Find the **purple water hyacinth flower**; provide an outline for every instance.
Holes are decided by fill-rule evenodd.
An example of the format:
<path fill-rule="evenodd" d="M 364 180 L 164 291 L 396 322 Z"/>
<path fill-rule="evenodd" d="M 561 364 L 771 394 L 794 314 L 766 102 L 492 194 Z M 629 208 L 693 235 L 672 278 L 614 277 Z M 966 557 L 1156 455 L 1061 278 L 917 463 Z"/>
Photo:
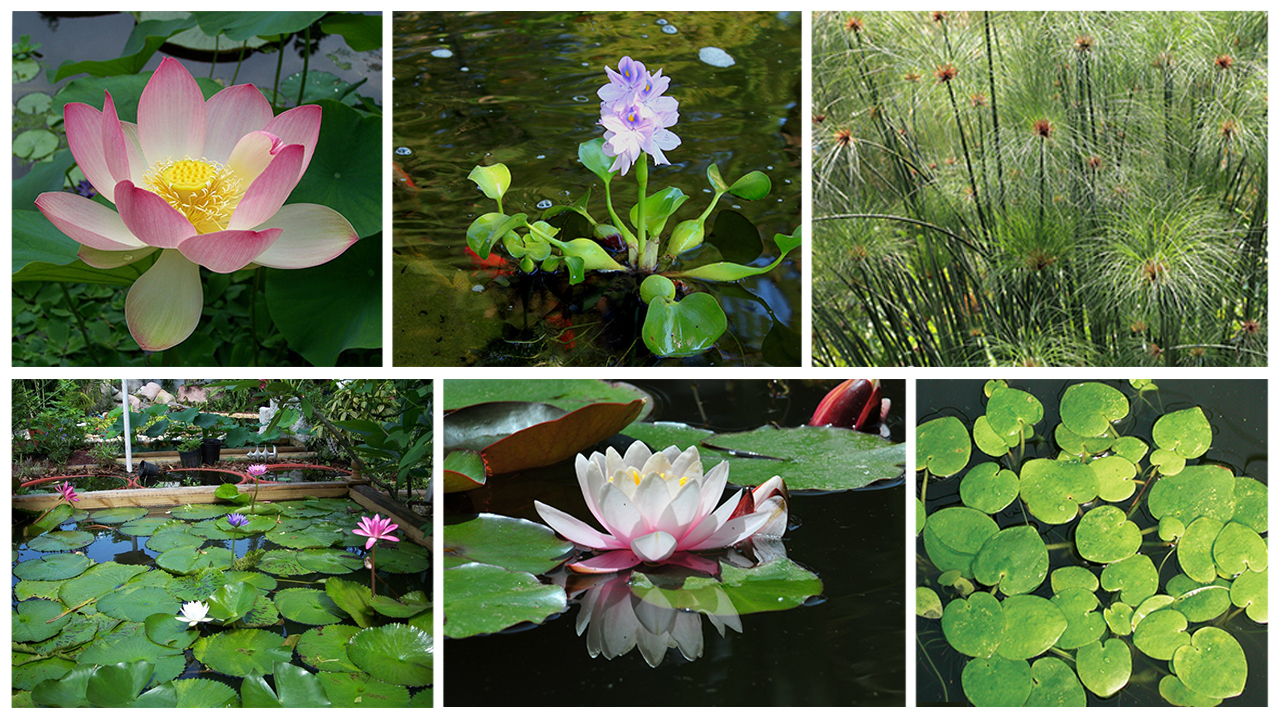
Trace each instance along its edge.
<path fill-rule="evenodd" d="M 653 155 L 656 165 L 670 164 L 663 151 L 674 149 L 680 144 L 680 138 L 667 129 L 678 122 L 678 101 L 664 95 L 670 84 L 670 78 L 663 76 L 661 70 L 650 74 L 642 64 L 625 56 L 618 64 L 619 70 L 605 69 L 610 82 L 597 91 L 602 101 L 600 124 L 606 128 L 604 152 L 615 159 L 610 169 L 625 175 L 643 152 Z"/>
<path fill-rule="evenodd" d="M 625 105 L 631 95 L 647 81 L 649 75 L 643 63 L 633 60 L 628 55 L 618 62 L 618 71 L 614 71 L 606 66 L 605 70 L 610 82 L 598 90 L 598 95 L 605 105 L 614 106 L 621 100 Z"/>
<path fill-rule="evenodd" d="M 226 516 L 228 524 L 236 528 L 246 525 L 248 521 L 244 515 L 236 513 L 231 513 Z"/>
<path fill-rule="evenodd" d="M 654 115 L 642 106 L 633 104 L 622 113 L 602 115 L 601 124 L 606 128 L 604 154 L 616 157 L 610 171 L 619 171 L 625 175 L 643 151 L 653 156 L 655 165 L 670 164 L 663 152 L 679 146 L 680 138 L 659 125 Z"/>

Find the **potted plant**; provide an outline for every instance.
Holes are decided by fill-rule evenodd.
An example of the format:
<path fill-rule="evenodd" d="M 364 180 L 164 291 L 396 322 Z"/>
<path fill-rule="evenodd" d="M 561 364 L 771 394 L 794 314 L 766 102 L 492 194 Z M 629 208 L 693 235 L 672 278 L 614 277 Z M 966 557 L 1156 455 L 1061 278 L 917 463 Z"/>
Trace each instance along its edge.
<path fill-rule="evenodd" d="M 181 466 L 185 468 L 192 468 L 201 466 L 202 452 L 202 437 L 195 435 L 188 435 L 180 441 L 178 448 Z"/>
<path fill-rule="evenodd" d="M 200 445 L 201 457 L 205 465 L 213 465 L 219 462 L 221 449 L 223 442 L 221 434 L 235 425 L 233 421 L 221 415 L 202 413 L 197 418 L 197 424 L 201 427 L 202 439 Z M 206 422 L 199 421 L 206 418 L 211 418 Z"/>

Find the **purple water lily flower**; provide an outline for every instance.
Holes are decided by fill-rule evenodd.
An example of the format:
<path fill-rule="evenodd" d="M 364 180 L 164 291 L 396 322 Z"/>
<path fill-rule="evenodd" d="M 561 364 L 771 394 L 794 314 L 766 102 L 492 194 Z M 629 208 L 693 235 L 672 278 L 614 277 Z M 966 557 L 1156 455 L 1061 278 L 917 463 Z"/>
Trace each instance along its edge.
<path fill-rule="evenodd" d="M 236 513 L 231 513 L 226 516 L 228 524 L 236 528 L 246 525 L 248 521 L 244 515 Z"/>

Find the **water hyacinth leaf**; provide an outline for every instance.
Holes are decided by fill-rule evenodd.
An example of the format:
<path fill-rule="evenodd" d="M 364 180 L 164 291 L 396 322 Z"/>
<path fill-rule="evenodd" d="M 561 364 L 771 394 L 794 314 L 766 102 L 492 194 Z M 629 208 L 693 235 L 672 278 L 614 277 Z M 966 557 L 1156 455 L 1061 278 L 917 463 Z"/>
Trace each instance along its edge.
<path fill-rule="evenodd" d="M 997 464 L 988 462 L 979 464 L 969 470 L 961 481 L 960 492 L 962 502 L 967 506 L 989 514 L 998 513 L 1016 499 L 1019 491 L 1019 478 L 1013 471 L 1002 468 Z"/>
<path fill-rule="evenodd" d="M 1246 477 L 1236 477 L 1235 482 L 1235 511 L 1232 520 L 1252 528 L 1255 532 L 1262 534 L 1267 532 L 1268 524 L 1268 512 L 1267 508 L 1268 496 L 1267 486 L 1252 478 Z"/>
<path fill-rule="evenodd" d="M 966 599 L 956 599 L 947 604 L 942 619 L 943 632 L 949 644 L 959 652 L 972 657 L 990 657 L 998 648 L 1006 632 L 1006 622 L 1003 607 L 990 593 L 973 593 Z"/>
<path fill-rule="evenodd" d="M 1103 611 L 1103 615 L 1111 632 L 1118 636 L 1125 636 L 1132 633 L 1133 627 L 1132 621 L 1134 608 L 1122 602 L 1115 602 Z"/>
<path fill-rule="evenodd" d="M 1110 697 L 1127 685 L 1132 673 L 1132 655 L 1127 643 L 1114 637 L 1104 642 L 1094 641 L 1080 648 L 1076 656 L 1076 667 L 1080 680 L 1088 690 L 1101 697 Z"/>
<path fill-rule="evenodd" d="M 1126 500 L 1134 493 L 1136 486 L 1134 480 L 1137 470 L 1136 466 L 1126 458 L 1118 455 L 1111 455 L 1092 461 L 1089 465 L 1093 469 L 1098 480 L 1098 497 L 1107 502 L 1120 502 Z"/>
<path fill-rule="evenodd" d="M 379 681 L 361 672 L 322 672 L 317 675 L 333 708 L 397 708 L 412 707 L 409 690 L 405 687 Z"/>
<path fill-rule="evenodd" d="M 1055 595 L 1051 600 L 1062 611 L 1068 622 L 1067 628 L 1055 644 L 1059 648 L 1066 650 L 1075 649 L 1099 640 L 1108 628 L 1102 613 L 1096 611 L 1099 602 L 1093 592 L 1080 588 L 1069 588 Z"/>
<path fill-rule="evenodd" d="M 444 489 L 445 493 L 462 492 L 483 486 L 486 480 L 486 473 L 482 456 L 477 450 L 457 449 L 449 452 L 445 459 L 443 471 Z"/>
<path fill-rule="evenodd" d="M 1158 588 L 1158 572 L 1149 556 L 1138 554 L 1107 566 L 1102 572 L 1101 581 L 1102 588 L 1111 592 L 1121 591 L 1122 601 L 1128 605 L 1135 606 L 1154 594 Z"/>
<path fill-rule="evenodd" d="M 79 549 L 90 545 L 94 539 L 94 534 L 82 531 L 51 531 L 43 534 L 27 542 L 27 548 L 42 552 L 62 552 Z"/>
<path fill-rule="evenodd" d="M 256 568 L 261 571 L 279 576 L 293 576 L 309 574 L 311 571 L 301 565 L 296 552 L 280 550 L 271 550 L 264 554 L 258 561 Z"/>
<path fill-rule="evenodd" d="M 176 619 L 174 612 L 156 612 L 146 617 L 144 624 L 146 636 L 151 642 L 168 648 L 183 649 L 190 646 L 200 635 L 199 631 Z"/>
<path fill-rule="evenodd" d="M 358 583 L 348 581 L 333 577 L 325 579 L 325 593 L 335 604 L 345 612 L 362 628 L 368 627 L 375 622 L 375 613 L 369 604 L 371 594 L 368 588 Z"/>
<path fill-rule="evenodd" d="M 151 586 L 127 586 L 98 600 L 96 606 L 98 611 L 110 617 L 135 622 L 143 622 L 152 614 L 163 612 L 176 611 L 177 601 L 162 588 Z"/>
<path fill-rule="evenodd" d="M 1072 669 L 1062 659 L 1055 657 L 1046 657 L 1036 660 L 1032 667 L 1032 691 L 1025 704 L 1028 707 L 1083 707 L 1087 704 L 1084 690 Z"/>
<path fill-rule="evenodd" d="M 1255 532 L 1247 526 L 1232 521 L 1225 525 L 1214 540 L 1212 554 L 1219 574 L 1226 577 L 1234 577 L 1247 571 L 1262 572 L 1268 568 L 1268 550 L 1266 542 Z"/>
<path fill-rule="evenodd" d="M 722 457 L 730 462 L 729 483 L 741 486 L 757 486 L 777 475 L 783 476 L 790 490 L 811 490 L 830 491 L 861 488 L 878 480 L 892 479 L 901 475 L 905 461 L 905 445 L 893 443 L 877 435 L 835 427 L 810 427 L 780 428 L 766 426 L 749 431 L 717 434 L 702 440 L 702 447 L 724 454 L 703 453 L 703 464 L 708 470 Z M 778 460 L 753 457 L 759 455 Z"/>
<path fill-rule="evenodd" d="M 1216 539 L 1225 525 L 1212 517 L 1204 516 L 1192 522 L 1178 542 L 1177 555 L 1180 567 L 1186 575 L 1200 583 L 1211 583 L 1217 576 L 1217 568 L 1212 550 Z"/>
<path fill-rule="evenodd" d="M 323 625 L 339 622 L 346 617 L 346 613 L 341 610 L 325 592 L 315 589 L 291 588 L 276 592 L 274 600 L 281 615 L 292 621 L 308 625 Z"/>
<path fill-rule="evenodd" d="M 917 450 L 916 471 L 927 469 L 933 476 L 948 477 L 961 471 L 968 463 L 971 451 L 970 437 L 963 423 L 957 418 L 948 416 L 931 420 L 917 427 Z"/>
<path fill-rule="evenodd" d="M 1091 592 L 1096 591 L 1100 585 L 1097 577 L 1092 571 L 1085 567 L 1071 565 L 1054 569 L 1050 577 L 1052 591 L 1057 594 L 1069 588 L 1082 588 Z"/>
<path fill-rule="evenodd" d="M 229 569 L 234 559 L 230 550 L 224 548 L 212 547 L 204 549 L 188 547 L 181 547 L 161 553 L 156 559 L 156 564 L 172 573 L 185 575 L 194 573 L 207 568 Z"/>
<path fill-rule="evenodd" d="M 973 560 L 987 539 L 997 533 L 999 528 L 989 516 L 973 509 L 952 507 L 937 511 L 927 518 L 924 531 L 925 548 L 930 559 L 940 571 L 957 570 L 966 578 L 973 578 Z"/>
<path fill-rule="evenodd" d="M 125 523 L 136 520 L 147 515 L 147 510 L 143 508 L 118 507 L 93 512 L 90 519 L 96 523 L 103 524 L 116 525 Z"/>
<path fill-rule="evenodd" d="M 986 416 L 992 430 L 999 436 L 1006 437 L 1026 433 L 1043 418 L 1043 406 L 1035 397 L 1024 391 L 1012 388 L 999 388 L 991 394 L 986 410 Z"/>
<path fill-rule="evenodd" d="M 616 173 L 610 170 L 614 159 L 605 154 L 603 147 L 604 143 L 604 138 L 596 138 L 579 145 L 578 152 L 579 161 L 607 184 Z"/>
<path fill-rule="evenodd" d="M 11 638 L 13 642 L 29 643 L 42 641 L 57 635 L 70 621 L 70 616 L 57 617 L 66 610 L 61 603 L 49 600 L 37 599 L 18 603 L 12 618 L 12 633 Z"/>
<path fill-rule="evenodd" d="M 348 660 L 345 648 L 347 642 L 359 632 L 360 628 L 347 625 L 332 624 L 310 629 L 303 634 L 297 645 L 298 654 L 304 662 L 318 671 L 359 673 L 360 669 Z"/>
<path fill-rule="evenodd" d="M 1182 456 L 1171 450 L 1163 449 L 1157 449 L 1151 453 L 1150 460 L 1153 465 L 1158 468 L 1161 475 L 1166 477 L 1175 476 L 1182 472 L 1186 465 L 1186 460 Z"/>
<path fill-rule="evenodd" d="M 1186 459 L 1201 457 L 1208 449 L 1212 440 L 1212 429 L 1202 409 L 1198 406 L 1165 414 L 1156 421 L 1151 431 L 1153 440 L 1159 448 L 1171 450 Z"/>
<path fill-rule="evenodd" d="M 1166 586 L 1167 591 L 1175 598 L 1172 608 L 1178 610 L 1192 623 L 1206 622 L 1223 614 L 1231 605 L 1231 583 L 1221 578 L 1215 579 L 1211 584 L 1200 584 L 1185 575 L 1181 574 L 1171 579 Z"/>
<path fill-rule="evenodd" d="M 649 305 L 642 329 L 642 337 L 649 350 L 659 357 L 689 357 L 699 355 L 710 349 L 727 328 L 727 317 L 714 296 L 704 292 L 695 292 L 674 303 L 658 298 Z"/>
<path fill-rule="evenodd" d="M 45 581 L 65 580 L 79 576 L 95 563 L 87 556 L 74 553 L 62 553 L 64 554 L 45 555 L 18 564 L 13 567 L 13 575 L 22 580 Z"/>
<path fill-rule="evenodd" d="M 1145 442 L 1138 438 L 1130 436 L 1125 436 L 1116 440 L 1112 446 L 1112 448 L 1116 454 L 1127 459 L 1134 464 L 1140 463 L 1146 456 L 1149 446 Z"/>
<path fill-rule="evenodd" d="M 559 565 L 565 555 L 574 548 L 572 543 L 559 539 L 551 529 L 541 524 L 518 518 L 489 514 L 483 514 L 463 522 L 444 525 L 443 533 L 447 568 L 471 562 L 479 562 L 534 574 L 546 572 Z"/>
<path fill-rule="evenodd" d="M 120 587 L 136 576 L 146 572 L 146 566 L 126 565 L 106 561 L 93 566 L 78 577 L 66 582 L 59 592 L 59 599 L 68 607 L 75 607 L 87 600 L 99 597 Z"/>
<path fill-rule="evenodd" d="M 923 617 L 929 619 L 940 619 L 943 615 L 943 609 L 941 601 L 935 591 L 930 588 L 924 587 L 916 587 L 916 616 Z"/>
<path fill-rule="evenodd" d="M 987 538 L 974 558 L 972 567 L 975 579 L 982 584 L 999 588 L 1005 595 L 1018 595 L 1032 591 L 1042 584 L 1047 575 L 1049 563 L 1047 549 L 1037 530 L 1031 525 L 1006 528 Z"/>
<path fill-rule="evenodd" d="M 483 259 L 487 259 L 492 251 L 492 246 L 504 237 L 494 232 L 506 222 L 510 216 L 495 212 L 491 212 L 480 215 L 469 225 L 466 235 L 468 246 L 475 254 Z"/>
<path fill-rule="evenodd" d="M 648 232 L 655 237 L 661 233 L 669 217 L 677 211 L 689 198 L 679 188 L 670 187 L 649 195 L 646 200 L 646 227 Z M 630 209 L 629 219 L 632 225 L 638 227 L 638 203 Z"/>
<path fill-rule="evenodd" d="M 448 637 L 462 638 L 484 633 L 494 633 L 522 622 L 539 622 L 556 613 L 562 612 L 568 607 L 564 590 L 556 585 L 544 585 L 531 574 L 479 563 L 470 563 L 444 570 L 445 591 L 444 596 L 445 632 Z"/>
<path fill-rule="evenodd" d="M 1243 691 L 1248 673 L 1247 659 L 1238 641 L 1229 633 L 1217 627 L 1209 626 L 1198 629 L 1188 643 L 1178 648 L 1173 657 L 1172 668 L 1189 690 L 1213 698 L 1224 698 L 1235 697 Z"/>
<path fill-rule="evenodd" d="M 335 549 L 308 549 L 296 553 L 297 561 L 301 566 L 310 571 L 325 574 L 344 574 L 363 568 L 363 559 L 349 552 Z"/>
<path fill-rule="evenodd" d="M 973 442 L 984 453 L 993 457 L 999 457 L 1006 454 L 1010 448 L 1005 438 L 995 433 L 985 416 L 981 416 L 973 423 Z"/>
<path fill-rule="evenodd" d="M 1060 413 L 1063 424 L 1070 430 L 1078 435 L 1089 437 L 1101 436 L 1109 431 L 1111 424 L 1127 416 L 1129 409 L 1128 400 L 1119 390 L 1099 382 L 1088 382 L 1070 386 L 1065 391 L 1060 402 Z"/>
<path fill-rule="evenodd" d="M 1186 617 L 1176 610 L 1167 607 L 1147 615 L 1134 627 L 1134 645 L 1145 654 L 1157 660 L 1170 660 L 1178 648 L 1191 642 L 1191 635 L 1185 632 L 1188 624 Z"/>
<path fill-rule="evenodd" d="M 1053 602 L 1035 595 L 1016 595 L 1005 599 L 1002 603 L 1005 615 L 1006 631 L 997 650 L 998 654 L 1008 659 L 1023 660 L 1035 657 L 1043 653 L 1056 643 L 1068 626 L 1067 618 Z"/>
<path fill-rule="evenodd" d="M 759 171 L 752 171 L 740 178 L 727 188 L 729 193 L 746 200 L 758 200 L 767 196 L 771 190 L 771 182 L 767 175 Z"/>
<path fill-rule="evenodd" d="M 276 662 L 288 662 L 292 656 L 292 649 L 282 644 L 282 638 L 277 634 L 268 631 L 253 629 L 235 629 L 201 637 L 192 648 L 195 658 L 216 672 L 240 678 L 255 670 L 263 674 L 271 674 Z"/>
<path fill-rule="evenodd" d="M 432 637 L 427 633 L 407 625 L 393 624 L 362 630 L 345 646 L 350 660 L 373 678 L 396 685 L 413 686 L 429 685 L 432 681 L 433 655 Z"/>
<path fill-rule="evenodd" d="M 1222 703 L 1222 699 L 1209 697 L 1191 690 L 1175 675 L 1167 675 L 1161 678 L 1159 685 L 1160 695 L 1171 704 L 1180 707 L 1214 707 Z"/>
<path fill-rule="evenodd" d="M 1209 516 L 1224 523 L 1231 520 L 1235 512 L 1235 477 L 1231 471 L 1218 465 L 1195 465 L 1187 468 L 1175 476 L 1162 478 L 1154 484 L 1148 496 L 1148 506 L 1152 514 L 1159 519 L 1172 515 L 1187 524 L 1202 516 Z"/>
<path fill-rule="evenodd" d="M 1081 556 L 1087 560 L 1103 564 L 1113 563 L 1135 554 L 1138 550 L 1142 541 L 1141 531 L 1136 524 L 1128 520 L 1123 510 L 1114 506 L 1104 505 L 1093 508 L 1084 515 L 1077 526 L 1075 535 L 1076 547 Z"/>
<path fill-rule="evenodd" d="M 1023 465 L 1021 475 L 1021 496 L 1029 512 L 1037 518 L 1051 524 L 1062 524 L 1076 518 L 1080 504 L 1090 502 L 1097 496 L 1098 482 L 1096 474 L 1090 466 L 1079 463 L 1037 458 L 1028 461 Z"/>
<path fill-rule="evenodd" d="M 1033 679 L 1030 665 L 1024 660 L 1012 660 L 996 655 L 991 657 L 975 659 L 965 665 L 961 679 L 965 695 L 976 707 L 1021 707 L 1031 694 Z"/>
<path fill-rule="evenodd" d="M 379 572 L 394 574 L 410 574 L 423 572 L 430 568 L 432 560 L 431 550 L 409 541 L 386 546 L 380 548 L 377 557 L 377 568 Z"/>
<path fill-rule="evenodd" d="M 1268 586 L 1269 570 L 1258 572 L 1247 572 L 1238 577 L 1232 582 L 1230 590 L 1230 597 L 1232 604 L 1245 610 L 1247 616 L 1252 620 L 1259 623 L 1268 623 Z"/>
<path fill-rule="evenodd" d="M 198 678 L 172 680 L 172 686 L 176 695 L 176 707 L 187 708 L 225 708 L 240 707 L 239 696 L 236 691 L 224 683 L 213 680 Z"/>
<path fill-rule="evenodd" d="M 509 168 L 504 164 L 498 163 L 491 166 L 475 166 L 469 174 L 467 179 L 475 182 L 483 194 L 490 199 L 500 201 L 511 184 L 511 174 Z"/>
<path fill-rule="evenodd" d="M 77 670 L 77 664 L 73 661 L 59 657 L 50 657 L 14 666 L 12 676 L 12 687 L 17 690 L 32 690 L 34 701 L 41 705 L 52 707 L 83 707 L 83 687 L 92 668 L 82 676 L 71 674 Z M 68 685 L 76 683 L 69 688 L 58 683 L 58 678 L 65 678 Z M 57 702 L 82 703 L 78 704 L 57 705 Z"/>

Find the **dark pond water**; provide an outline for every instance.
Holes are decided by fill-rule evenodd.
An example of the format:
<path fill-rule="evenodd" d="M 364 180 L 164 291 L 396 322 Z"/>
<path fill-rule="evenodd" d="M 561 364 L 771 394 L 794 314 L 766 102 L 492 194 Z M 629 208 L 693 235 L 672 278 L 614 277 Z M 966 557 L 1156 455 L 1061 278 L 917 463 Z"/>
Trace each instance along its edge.
<path fill-rule="evenodd" d="M 1236 474 L 1268 483 L 1266 382 L 1155 380 L 1160 390 L 1143 394 L 1144 401 L 1131 399 L 1130 418 L 1118 427 L 1123 433 L 1149 439 L 1152 425 L 1161 414 L 1198 405 L 1202 407 L 1213 429 L 1213 443 L 1197 464 L 1213 463 L 1232 468 Z M 942 635 L 938 620 L 917 619 L 917 634 L 928 650 L 917 653 L 917 701 L 922 704 L 966 702 L 960 678 L 968 658 L 953 650 Z M 943 415 L 958 415 L 970 428 L 974 419 L 984 414 L 983 380 L 967 381 L 920 381 L 917 386 L 918 421 L 922 423 Z M 1254 706 L 1266 704 L 1268 667 L 1266 626 L 1252 622 L 1242 612 L 1224 623 L 1220 618 L 1212 622 L 1231 633 L 1244 648 L 1250 670 L 1243 695 L 1223 701 L 1222 706 Z M 1132 647 L 1133 675 L 1128 686 L 1105 700 L 1086 692 L 1091 706 L 1167 706 L 1157 689 L 1160 678 L 1169 673 L 1169 663 L 1154 660 Z M 1008 383 L 1039 398 L 1046 414 L 1037 428 L 1042 434 L 1059 423 L 1058 405 L 1065 388 L 1078 381 L 1017 381 Z M 959 486 L 963 471 L 949 480 L 929 479 L 926 501 L 928 511 L 960 505 Z M 1178 572 L 1176 558 L 1161 563 L 1168 551 L 1143 548 L 1161 570 L 1160 588 Z M 993 517 L 1001 527 L 1026 523 L 1020 509 L 1007 509 Z M 1068 550 L 1050 551 L 1050 572 L 1059 566 L 1082 563 Z M 1075 523 L 1041 533 L 1047 543 L 1075 542 L 1066 529 Z M 937 573 L 927 559 L 922 539 L 917 542 L 918 567 L 934 578 Z M 1144 502 L 1133 519 L 1141 529 L 1155 524 Z M 1126 381 L 1112 384 L 1130 397 L 1132 390 Z M 970 466 L 989 459 L 975 449 Z M 1036 594 L 1052 596 L 1047 582 Z M 939 592 L 945 604 L 951 597 Z M 1205 625 L 1197 622 L 1190 629 Z"/>
<path fill-rule="evenodd" d="M 478 269 L 465 252 L 465 231 L 476 216 L 496 209 L 466 177 L 475 165 L 503 162 L 512 170 L 512 186 L 503 203 L 508 212 L 538 213 L 536 205 L 566 204 L 592 187 L 591 214 L 604 218 L 603 186 L 577 159 L 578 144 L 601 135 L 597 90 L 605 81 L 604 69 L 628 54 L 673 79 L 667 94 L 680 100 L 680 147 L 667 154 L 673 165 L 650 169 L 649 192 L 674 184 L 692 198 L 672 221 L 696 217 L 710 200 L 705 172 L 714 161 L 727 179 L 758 169 L 771 176 L 773 191 L 766 199 L 750 203 L 722 197 L 718 209 L 727 224 L 738 210 L 757 225 L 764 250 L 776 257 L 773 234 L 792 232 L 800 219 L 800 13 L 564 13 L 396 13 L 394 20 L 394 160 L 398 168 L 394 199 L 395 295 L 395 363 L 401 365 L 538 364 L 606 365 L 653 361 L 636 339 L 637 307 L 624 301 L 638 280 L 632 276 L 605 278 L 571 290 L 554 281 Z M 773 325 L 764 301 L 781 324 L 799 333 L 800 249 L 771 274 L 729 287 L 723 300 L 733 341 L 725 340 L 699 362 L 761 363 L 761 341 Z M 613 182 L 614 201 L 621 214 L 635 201 L 634 173 Z M 715 46 L 728 52 L 736 64 L 720 69 L 699 61 L 699 50 Z"/>
<path fill-rule="evenodd" d="M 585 638 L 577 635 L 574 624 L 583 609 L 571 601 L 569 610 L 539 626 L 446 642 L 445 683 L 448 705 L 683 706 L 734 705 L 901 705 L 905 702 L 903 487 L 827 494 L 791 494 L 791 526 L 785 538 L 787 557 L 821 577 L 823 594 L 792 610 L 741 616 L 742 633 L 726 629 L 724 638 L 708 623 L 702 623 L 703 656 L 690 662 L 672 648 L 658 667 L 650 667 L 637 650 L 611 660 L 590 657 Z M 786 426 L 806 423 L 826 389 L 792 380 L 785 398 L 770 392 L 770 384 L 762 381 L 696 382 L 711 429 L 742 430 L 773 422 Z M 518 488 L 505 496 L 468 493 L 466 498 L 447 497 L 446 513 L 483 511 L 510 514 L 537 520 L 529 499 L 535 496 L 572 514 L 585 512 L 571 463 L 512 476 L 492 485 Z M 628 381 L 655 395 L 657 419 L 701 424 L 690 381 L 650 382 Z M 890 418 L 892 438 L 902 441 L 902 381 L 887 381 L 884 394 L 896 403 Z"/>

